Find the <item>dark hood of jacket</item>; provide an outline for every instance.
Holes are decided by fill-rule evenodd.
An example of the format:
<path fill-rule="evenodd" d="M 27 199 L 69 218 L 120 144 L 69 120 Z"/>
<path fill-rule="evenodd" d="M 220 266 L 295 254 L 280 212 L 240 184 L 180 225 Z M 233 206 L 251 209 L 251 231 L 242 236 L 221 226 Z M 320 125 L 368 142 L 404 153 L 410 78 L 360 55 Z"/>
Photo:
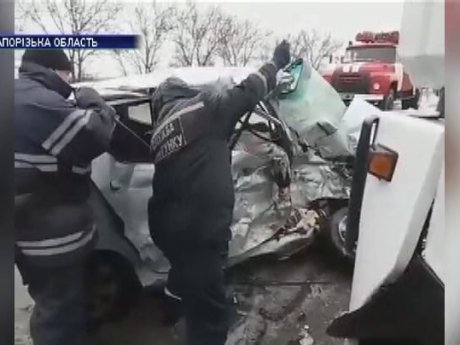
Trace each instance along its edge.
<path fill-rule="evenodd" d="M 37 64 L 29 62 L 23 62 L 19 68 L 20 78 L 28 78 L 38 82 L 45 86 L 45 87 L 54 91 L 58 93 L 67 99 L 71 95 L 73 88 L 67 83 L 52 70 Z"/>
<path fill-rule="evenodd" d="M 162 82 L 158 87 L 152 96 L 152 100 L 154 117 L 155 122 L 161 120 L 166 113 L 171 109 L 177 100 L 191 98 L 196 96 L 201 92 L 196 88 L 189 85 L 179 78 L 171 77 Z"/>

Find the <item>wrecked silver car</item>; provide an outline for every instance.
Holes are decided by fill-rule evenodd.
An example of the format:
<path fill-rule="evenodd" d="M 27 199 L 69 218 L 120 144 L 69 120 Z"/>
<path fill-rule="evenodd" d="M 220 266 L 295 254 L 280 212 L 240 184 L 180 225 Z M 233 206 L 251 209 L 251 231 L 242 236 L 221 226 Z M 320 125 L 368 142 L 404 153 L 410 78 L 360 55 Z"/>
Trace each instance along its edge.
<path fill-rule="evenodd" d="M 235 190 L 235 202 L 229 265 L 235 265 L 256 256 L 270 254 L 280 258 L 285 258 L 306 247 L 319 235 L 326 235 L 341 255 L 348 256 L 344 244 L 346 210 L 350 189 L 353 149 L 359 129 L 341 126 L 346 107 L 332 88 L 310 67 L 299 60 L 288 72 L 292 78 L 288 88 L 260 103 L 252 113 L 245 116 L 235 130 L 232 165 Z M 169 264 L 150 237 L 147 218 L 147 202 L 152 192 L 151 183 L 155 168 L 150 159 L 149 144 L 152 127 L 151 106 L 148 96 L 162 80 L 170 76 L 176 76 L 193 85 L 212 85 L 226 87 L 240 81 L 251 72 L 252 68 L 215 68 L 201 67 L 162 70 L 153 74 L 89 84 L 97 89 L 116 110 L 120 117 L 116 128 L 110 153 L 100 157 L 93 163 L 92 176 L 94 183 L 93 199 L 101 234 L 97 250 L 89 267 L 93 300 L 94 317 L 101 318 L 115 310 L 127 310 L 134 291 L 166 278 Z M 273 176 L 289 176 L 290 184 L 289 188 L 279 188 Z M 307 98 L 295 96 L 299 93 L 310 94 Z M 317 90 L 327 90 L 320 95 Z"/>

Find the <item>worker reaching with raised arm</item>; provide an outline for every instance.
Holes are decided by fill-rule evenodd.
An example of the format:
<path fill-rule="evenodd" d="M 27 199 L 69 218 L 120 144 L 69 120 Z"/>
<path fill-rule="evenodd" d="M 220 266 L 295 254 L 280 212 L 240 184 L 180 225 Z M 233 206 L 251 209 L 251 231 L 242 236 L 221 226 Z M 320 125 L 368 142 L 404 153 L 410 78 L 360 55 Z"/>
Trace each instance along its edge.
<path fill-rule="evenodd" d="M 73 90 L 69 83 L 72 66 L 63 50 L 25 50 L 19 72 L 19 79 L 15 80 L 14 148 L 15 176 L 15 203 L 16 263 L 35 303 L 30 323 L 30 330 L 34 345 L 69 345 L 86 344 L 87 315 L 85 307 L 87 303 L 84 292 L 84 269 L 85 259 L 97 240 L 92 211 L 89 205 L 91 161 L 108 149 L 115 123 L 115 111 L 106 104 L 95 90 L 88 88 L 77 89 L 75 93 L 75 102 L 67 101 Z"/>
<path fill-rule="evenodd" d="M 220 93 L 214 93 L 188 85 L 180 79 L 170 78 L 160 84 L 153 96 L 154 125 L 151 146 L 155 168 L 153 183 L 153 195 L 149 202 L 149 224 L 153 240 L 172 264 L 165 290 L 166 294 L 181 301 L 185 316 L 187 333 L 187 345 L 225 345 L 229 324 L 229 301 L 226 297 L 224 278 L 224 269 L 228 255 L 228 242 L 231 238 L 231 227 L 234 202 L 234 194 L 231 170 L 231 151 L 229 147 L 229 140 L 240 117 L 249 112 L 276 86 L 276 73 L 290 62 L 290 46 L 284 41 L 276 47 L 272 61 L 265 64 L 239 84 Z"/>

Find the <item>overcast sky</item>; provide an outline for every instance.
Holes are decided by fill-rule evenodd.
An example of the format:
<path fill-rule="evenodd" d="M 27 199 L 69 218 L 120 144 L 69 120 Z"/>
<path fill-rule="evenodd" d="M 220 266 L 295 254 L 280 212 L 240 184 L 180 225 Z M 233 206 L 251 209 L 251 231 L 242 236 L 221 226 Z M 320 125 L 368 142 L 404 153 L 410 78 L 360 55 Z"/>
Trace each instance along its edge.
<path fill-rule="evenodd" d="M 255 1 L 223 2 L 197 1 L 202 6 L 219 5 L 225 12 L 235 15 L 243 19 L 247 19 L 256 23 L 262 28 L 270 30 L 278 37 L 297 32 L 302 29 L 315 29 L 321 32 L 330 33 L 336 38 L 345 42 L 354 38 L 357 32 L 364 30 L 399 30 L 403 6 L 403 1 L 337 1 L 322 0 L 324 1 L 280 2 Z M 110 63 L 107 58 L 99 59 L 88 66 L 88 72 L 95 73 L 102 77 L 114 76 L 119 72 L 115 62 Z M 161 62 L 163 66 L 168 64 L 168 56 L 172 49 L 167 49 Z M 138 1 L 130 0 L 123 1 L 135 5 Z"/>
<path fill-rule="evenodd" d="M 363 30 L 389 30 L 398 29 L 402 14 L 402 2 L 387 3 L 375 1 L 361 2 L 335 2 L 323 1 L 321 2 L 286 3 L 226 3 L 220 5 L 225 11 L 258 23 L 262 26 L 284 35 L 304 29 L 315 29 L 326 32 L 331 32 L 336 38 L 346 41 L 354 37 L 357 32 Z"/>
<path fill-rule="evenodd" d="M 222 2 L 198 1 L 203 6 L 210 6 L 218 4 L 226 12 L 257 23 L 262 28 L 270 30 L 277 36 L 283 36 L 300 31 L 302 29 L 316 29 L 321 32 L 329 32 L 336 38 L 345 42 L 354 38 L 357 32 L 364 30 L 398 30 L 400 26 L 403 5 L 403 1 L 389 1 L 385 2 L 371 1 L 364 2 L 334 1 L 323 1 L 285 2 L 242 2 Z M 168 63 L 167 58 L 161 61 L 162 66 Z"/>

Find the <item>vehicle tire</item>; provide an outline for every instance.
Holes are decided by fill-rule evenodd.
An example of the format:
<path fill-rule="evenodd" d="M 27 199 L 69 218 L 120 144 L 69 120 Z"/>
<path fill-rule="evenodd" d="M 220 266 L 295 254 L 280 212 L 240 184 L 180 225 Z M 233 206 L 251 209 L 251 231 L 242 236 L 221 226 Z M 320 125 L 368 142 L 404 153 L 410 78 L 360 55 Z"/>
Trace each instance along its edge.
<path fill-rule="evenodd" d="M 420 97 L 420 92 L 417 88 L 414 96 L 410 98 L 402 100 L 402 109 L 405 110 L 410 108 L 417 109 L 418 109 L 418 104 Z"/>
<path fill-rule="evenodd" d="M 117 320 L 127 315 L 136 304 L 140 296 L 142 288 L 135 272 L 130 263 L 119 254 L 111 251 L 95 251 L 88 260 L 86 274 L 86 286 L 89 305 L 89 326 L 90 330 L 96 330 L 103 322 Z"/>
<path fill-rule="evenodd" d="M 380 102 L 379 107 L 382 110 L 391 110 L 394 108 L 395 96 L 395 91 L 392 87 L 389 91 L 388 95 L 385 96 L 383 100 L 383 101 Z"/>
<path fill-rule="evenodd" d="M 354 260 L 354 253 L 350 253 L 346 248 L 345 241 L 346 223 L 347 221 L 348 207 L 344 207 L 337 210 L 330 216 L 329 221 L 329 237 L 331 242 L 333 246 L 336 251 L 340 256 L 350 260 Z"/>

